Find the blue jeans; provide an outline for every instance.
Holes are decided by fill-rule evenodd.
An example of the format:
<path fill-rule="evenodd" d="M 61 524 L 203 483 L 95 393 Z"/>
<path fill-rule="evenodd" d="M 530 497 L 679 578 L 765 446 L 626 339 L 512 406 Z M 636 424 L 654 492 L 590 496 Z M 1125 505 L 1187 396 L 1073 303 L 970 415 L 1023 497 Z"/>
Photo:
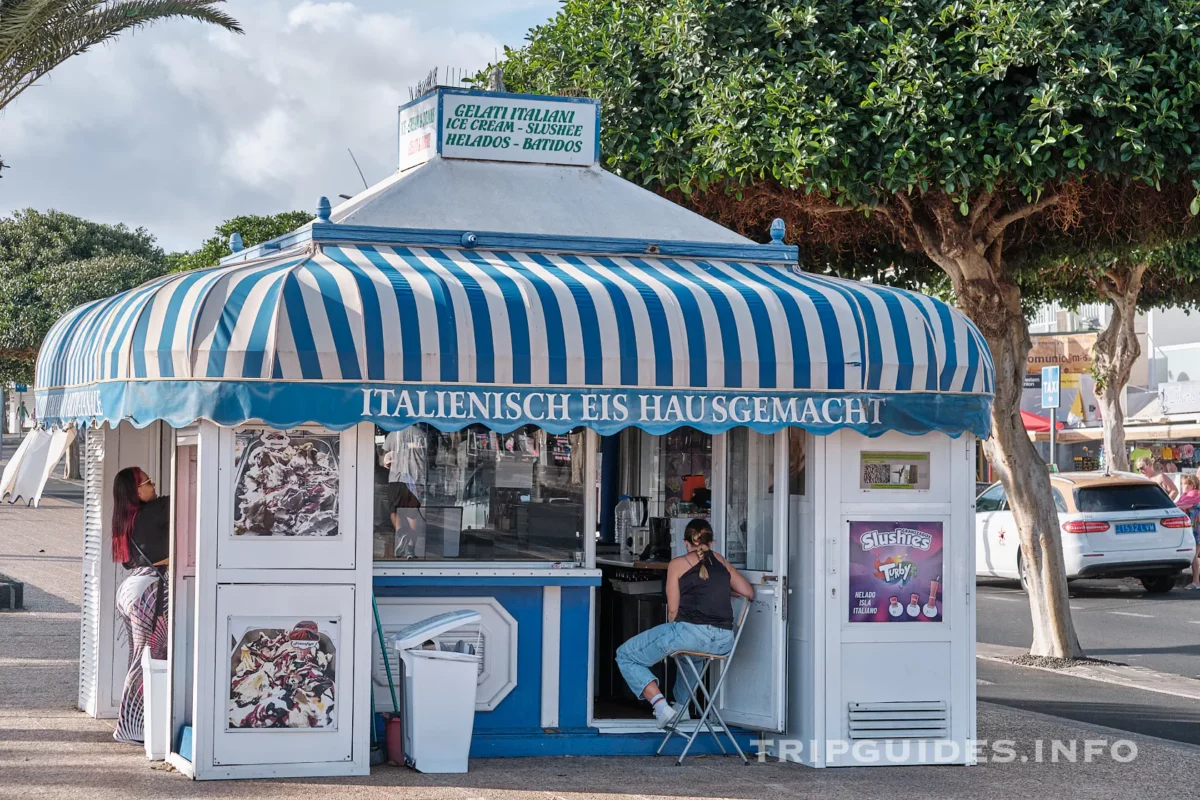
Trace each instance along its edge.
<path fill-rule="evenodd" d="M 629 688 L 640 697 L 646 686 L 656 679 L 648 667 L 679 651 L 691 651 L 721 655 L 727 654 L 733 647 L 733 631 L 721 628 L 684 622 L 673 622 L 657 626 L 632 637 L 617 649 L 616 662 Z M 690 667 L 684 666 L 679 671 L 673 693 L 677 704 L 687 703 L 691 696 L 693 675 Z M 684 656 L 681 660 L 688 660 L 698 673 L 702 665 L 701 659 Z"/>

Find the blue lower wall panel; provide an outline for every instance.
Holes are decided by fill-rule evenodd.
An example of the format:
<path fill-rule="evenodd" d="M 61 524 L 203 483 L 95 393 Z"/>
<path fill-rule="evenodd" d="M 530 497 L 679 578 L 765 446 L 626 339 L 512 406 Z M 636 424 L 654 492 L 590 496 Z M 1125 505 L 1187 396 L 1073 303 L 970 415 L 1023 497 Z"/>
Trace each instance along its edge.
<path fill-rule="evenodd" d="M 494 597 L 518 622 L 517 685 L 492 712 L 480 712 L 475 715 L 471 754 L 473 758 L 548 756 L 654 755 L 663 735 L 654 733 L 602 734 L 587 725 L 587 702 L 590 605 L 590 587 L 564 584 L 561 591 L 558 728 L 546 731 L 540 727 L 541 715 L 543 586 L 518 583 L 486 586 L 457 584 L 437 585 L 392 578 L 376 578 L 374 589 L 377 596 L 474 596 Z M 707 731 L 694 744 L 690 753 L 709 754 L 721 752 Z M 750 744 L 758 735 L 745 731 L 734 731 L 741 746 L 751 756 Z M 678 755 L 686 742 L 676 736 L 664 751 L 664 755 Z"/>
<path fill-rule="evenodd" d="M 528 735 L 504 734 L 477 734 L 473 737 L 470 756 L 476 758 L 528 757 L 535 756 L 653 756 L 657 750 L 662 738 L 662 733 L 602 734 L 593 729 L 586 729 L 582 732 L 541 732 Z M 692 746 L 689 755 L 717 754 L 721 752 L 710 734 L 706 732 Z M 751 742 L 757 740 L 757 734 L 746 731 L 735 730 L 735 736 L 749 759 L 754 757 L 758 750 L 751 747 Z M 678 756 L 686 743 L 684 739 L 674 736 L 663 752 L 664 756 Z M 734 752 L 729 742 L 723 738 L 722 743 L 730 753 Z"/>
<path fill-rule="evenodd" d="M 518 622 L 517 671 L 517 684 L 493 711 L 476 713 L 475 732 L 492 731 L 507 733 L 539 730 L 541 693 L 542 587 L 514 586 L 491 587 L 441 586 L 375 586 L 375 594 L 380 597 L 393 596 L 471 596 L 494 597 Z M 586 686 L 586 673 L 581 676 Z"/>
<path fill-rule="evenodd" d="M 492 758 L 570 756 L 649 756 L 655 755 L 663 734 L 654 733 L 602 734 L 592 727 L 579 730 L 549 732 L 543 731 L 531 731 L 524 733 L 496 733 L 476 730 L 473 736 L 470 754 L 471 758 Z M 719 749 L 707 732 L 699 736 L 688 755 L 720 754 Z M 757 749 L 752 743 L 757 741 L 758 735 L 749 731 L 734 729 L 734 734 L 749 759 L 755 757 Z M 678 757 L 686 742 L 676 736 L 664 750 L 663 755 Z M 382 715 L 376 715 L 381 746 L 384 741 L 384 726 Z M 729 752 L 734 752 L 722 733 L 722 743 Z"/>
<path fill-rule="evenodd" d="M 563 588 L 561 592 L 559 681 L 559 702 L 558 725 L 560 729 L 586 729 L 587 723 L 590 617 L 591 611 L 590 590 L 586 588 Z"/>

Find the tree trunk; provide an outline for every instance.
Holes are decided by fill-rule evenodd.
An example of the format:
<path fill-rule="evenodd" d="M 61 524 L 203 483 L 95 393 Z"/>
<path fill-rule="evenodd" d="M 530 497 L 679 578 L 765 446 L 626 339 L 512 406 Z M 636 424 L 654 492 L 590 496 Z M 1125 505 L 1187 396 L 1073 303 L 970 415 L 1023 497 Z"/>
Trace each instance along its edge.
<path fill-rule="evenodd" d="M 1096 281 L 1097 290 L 1112 304 L 1113 313 L 1109 325 L 1098 335 L 1094 351 L 1094 376 L 1096 380 L 1096 392 L 1101 404 L 1104 452 L 1107 466 L 1112 470 L 1130 471 L 1124 428 L 1124 413 L 1121 400 L 1133 366 L 1141 352 L 1134 328 L 1138 297 L 1146 264 L 1141 264 L 1126 268 L 1116 266 Z"/>
<path fill-rule="evenodd" d="M 80 435 L 77 435 L 68 447 L 64 464 L 64 479 L 71 480 L 76 480 L 81 477 L 80 462 Z"/>
<path fill-rule="evenodd" d="M 1028 353 L 1032 345 L 1026 320 L 1021 310 L 1019 287 L 1012 283 L 970 280 L 959 293 L 958 305 L 978 325 L 990 348 L 996 371 L 992 435 L 984 444 L 986 454 L 1002 480 L 1019 532 L 1021 545 L 1020 560 L 1027 577 L 1034 638 L 1030 650 L 1033 655 L 1071 658 L 1083 655 L 1070 615 L 1062 549 L 1060 524 L 1051 494 L 1048 468 L 1032 444 L 1019 412 Z M 965 274 L 978 274 L 976 270 L 966 269 Z"/>
<path fill-rule="evenodd" d="M 1127 472 L 1131 470 L 1123 422 L 1122 392 L 1118 390 L 1113 391 L 1105 390 L 1103 394 L 1097 388 L 1097 393 L 1102 416 L 1104 457 L 1107 471 Z"/>
<path fill-rule="evenodd" d="M 883 209 L 904 241 L 919 248 L 950 277 L 959 308 L 976 324 L 989 346 L 995 369 L 995 391 L 992 413 L 992 434 L 983 446 L 1006 491 L 1020 537 L 1020 560 L 1027 579 L 1033 629 L 1032 655 L 1072 658 L 1083 655 L 1070 615 L 1059 520 L 1052 498 L 1048 468 L 1035 450 L 1019 413 L 1028 354 L 1032 345 L 1021 303 L 1021 290 L 1003 260 L 1003 242 L 1006 227 L 1058 202 L 1052 195 L 1002 214 L 989 191 L 975 197 L 970 215 L 960 215 L 958 205 L 943 195 L 894 195 L 896 206 Z"/>

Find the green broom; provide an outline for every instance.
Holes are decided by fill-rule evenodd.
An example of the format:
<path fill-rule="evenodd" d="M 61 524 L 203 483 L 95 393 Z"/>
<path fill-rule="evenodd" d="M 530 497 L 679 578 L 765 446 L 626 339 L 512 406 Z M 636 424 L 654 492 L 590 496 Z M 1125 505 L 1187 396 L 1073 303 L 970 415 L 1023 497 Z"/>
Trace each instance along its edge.
<path fill-rule="evenodd" d="M 384 635 L 379 614 L 377 601 L 372 591 L 372 602 L 375 625 L 388 682 L 394 712 L 399 714 L 399 706 Z M 382 765 L 385 761 L 385 756 L 378 740 L 376 724 L 376 711 L 374 699 L 374 691 L 372 687 L 371 698 L 371 728 L 372 744 L 370 758 L 370 762 L 372 766 Z"/>

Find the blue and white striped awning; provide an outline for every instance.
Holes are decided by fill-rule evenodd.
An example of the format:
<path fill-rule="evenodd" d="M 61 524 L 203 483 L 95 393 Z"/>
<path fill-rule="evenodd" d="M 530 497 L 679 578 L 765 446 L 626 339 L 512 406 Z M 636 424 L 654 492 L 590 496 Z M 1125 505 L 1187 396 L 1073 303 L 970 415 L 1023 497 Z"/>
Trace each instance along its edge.
<path fill-rule="evenodd" d="M 982 336 L 963 315 L 942 302 L 914 293 L 808 274 L 777 264 L 640 256 L 592 256 L 525 252 L 309 243 L 304 249 L 270 259 L 165 276 L 131 291 L 74 309 L 56 323 L 46 338 L 37 365 L 38 415 L 49 424 L 129 419 L 140 426 L 161 418 L 178 427 L 201 418 L 228 425 L 256 419 L 281 428 L 308 421 L 339 429 L 366 420 L 394 429 L 422 420 L 450 430 L 478 421 L 502 431 L 533 422 L 557 432 L 582 424 L 607 433 L 632 424 L 657 432 L 686 424 L 713 432 L 744 424 L 765 431 L 796 424 L 823 433 L 847 426 L 873 434 L 891 430 L 986 434 L 994 371 Z"/>

